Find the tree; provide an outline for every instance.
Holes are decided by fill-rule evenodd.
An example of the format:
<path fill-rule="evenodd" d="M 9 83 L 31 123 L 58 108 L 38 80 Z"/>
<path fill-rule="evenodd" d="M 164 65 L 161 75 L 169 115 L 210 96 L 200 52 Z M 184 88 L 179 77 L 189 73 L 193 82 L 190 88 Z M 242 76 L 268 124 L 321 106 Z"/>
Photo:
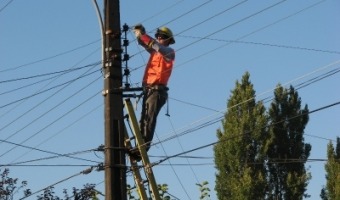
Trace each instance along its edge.
<path fill-rule="evenodd" d="M 207 181 L 203 181 L 200 185 L 200 183 L 195 184 L 199 187 L 200 195 L 201 193 L 200 197 L 200 200 L 209 200 L 210 198 L 210 188 L 208 186 L 209 183 Z"/>
<path fill-rule="evenodd" d="M 0 187 L 0 200 L 24 199 L 29 196 L 33 195 L 30 189 L 25 189 L 27 185 L 27 181 L 22 181 L 20 185 L 18 185 L 18 178 L 12 178 L 9 176 L 10 170 L 6 167 L 1 174 Z M 95 188 L 95 184 L 85 184 L 82 189 L 73 188 L 72 195 L 73 196 L 69 196 L 66 189 L 64 189 L 64 194 L 65 200 L 98 200 L 97 196 L 99 193 Z M 43 190 L 43 193 L 37 196 L 37 200 L 61 200 L 61 198 L 56 195 L 55 196 L 54 187 L 48 187 Z M 23 189 L 23 196 L 20 198 L 16 197 L 15 199 L 14 195 L 20 195 L 17 193 Z"/>
<path fill-rule="evenodd" d="M 309 197 L 308 194 L 305 194 L 307 186 L 311 176 L 305 168 L 305 164 L 310 154 L 311 149 L 311 145 L 307 143 L 304 143 L 304 130 L 309 120 L 308 113 L 308 107 L 307 105 L 301 110 L 301 100 L 297 92 L 292 86 L 288 89 L 285 89 L 279 84 L 274 93 L 274 99 L 270 106 L 269 113 L 270 122 L 269 123 L 269 131 L 270 139 L 267 144 L 268 164 L 267 163 L 269 188 L 267 198 L 270 199 L 292 199 L 296 200 L 301 199 L 304 197 Z"/>
<path fill-rule="evenodd" d="M 78 189 L 74 187 L 72 189 L 72 194 L 71 196 L 69 195 L 67 190 L 65 188 L 63 191 L 65 200 L 98 200 L 97 196 L 99 193 L 95 188 L 95 184 L 85 184 L 82 189 Z M 61 198 L 56 195 L 55 194 L 53 185 L 52 187 L 45 188 L 42 195 L 41 193 L 38 197 L 37 195 L 37 200 L 62 200 L 62 198 Z"/>
<path fill-rule="evenodd" d="M 10 200 L 14 199 L 14 194 L 16 194 L 21 190 L 23 190 L 23 195 L 26 196 L 31 194 L 30 190 L 28 189 L 24 189 L 27 185 L 27 181 L 23 181 L 22 180 L 21 185 L 17 186 L 18 182 L 18 178 L 13 178 L 9 177 L 10 170 L 7 168 L 5 168 L 1 174 L 0 187 L 0 199 L 3 200 Z"/>
<path fill-rule="evenodd" d="M 336 147 L 335 149 L 331 141 L 327 147 L 327 156 L 328 160 L 326 164 L 325 163 L 326 177 L 326 187 L 323 188 L 321 192 L 320 197 L 324 200 L 339 200 L 340 198 L 340 139 L 338 136 L 337 140 Z"/>
<path fill-rule="evenodd" d="M 215 189 L 217 193 L 218 199 L 222 200 L 227 199 L 238 199 L 242 200 L 247 199 L 264 199 L 266 186 L 264 160 L 265 158 L 263 141 L 265 141 L 266 133 L 265 127 L 267 123 L 265 108 L 261 102 L 256 103 L 255 98 L 255 92 L 252 84 L 249 79 L 250 75 L 247 71 L 243 76 L 241 82 L 236 81 L 236 85 L 227 104 L 228 109 L 222 121 L 222 129 L 217 130 L 218 143 L 214 146 L 215 160 L 215 165 L 217 170 L 216 179 L 216 184 Z"/>

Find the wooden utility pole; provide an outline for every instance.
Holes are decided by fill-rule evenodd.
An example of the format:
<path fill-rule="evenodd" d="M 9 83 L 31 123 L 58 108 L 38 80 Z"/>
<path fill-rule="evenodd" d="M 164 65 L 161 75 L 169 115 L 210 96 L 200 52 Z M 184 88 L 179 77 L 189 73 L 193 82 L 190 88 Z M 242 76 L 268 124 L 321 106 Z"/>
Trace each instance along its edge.
<path fill-rule="evenodd" d="M 104 91 L 103 91 L 105 107 L 105 160 L 104 164 L 105 176 L 105 200 L 127 200 L 126 185 L 126 164 L 124 148 L 124 127 L 122 93 L 119 89 L 122 85 L 122 74 L 121 53 L 122 55 L 121 40 L 120 11 L 119 0 L 104 0 L 104 14 L 105 16 L 104 21 L 103 54 L 104 86 Z"/>

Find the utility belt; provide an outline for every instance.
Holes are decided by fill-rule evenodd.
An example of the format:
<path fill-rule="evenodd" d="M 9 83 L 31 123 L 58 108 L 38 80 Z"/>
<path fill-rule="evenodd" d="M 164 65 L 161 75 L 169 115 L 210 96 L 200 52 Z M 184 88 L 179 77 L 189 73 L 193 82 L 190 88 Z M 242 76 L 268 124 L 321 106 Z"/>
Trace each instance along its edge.
<path fill-rule="evenodd" d="M 168 91 L 169 89 L 166 85 L 158 84 L 156 85 L 147 85 L 143 86 L 143 88 L 145 91 L 150 90 L 164 91 Z"/>

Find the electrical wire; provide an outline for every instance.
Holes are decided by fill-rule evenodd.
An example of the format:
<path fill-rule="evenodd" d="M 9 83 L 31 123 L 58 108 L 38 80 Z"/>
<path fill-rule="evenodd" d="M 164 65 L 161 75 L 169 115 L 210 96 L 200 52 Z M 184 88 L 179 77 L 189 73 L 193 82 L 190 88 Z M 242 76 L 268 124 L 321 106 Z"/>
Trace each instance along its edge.
<path fill-rule="evenodd" d="M 34 109 L 38 107 L 40 105 L 45 102 L 49 99 L 56 95 L 56 94 L 60 92 L 68 86 L 73 83 L 80 78 L 87 74 L 88 71 L 82 75 L 77 78 L 70 81 L 61 85 L 63 85 L 65 86 L 61 88 L 50 96 L 29 110 L 19 117 L 20 118 L 30 112 Z M 30 123 L 23 128 L 18 131 L 12 135 L 16 135 L 16 134 L 24 129 L 30 125 L 34 122 L 41 118 L 45 115 L 50 111 L 55 109 L 55 108 L 59 106 L 67 100 L 62 101 L 64 102 L 58 104 L 58 105 L 51 109 L 47 112 L 46 112 L 35 120 Z M 8 124 L 4 127 L 3 126 L 0 130 L 2 130 L 7 127 L 15 121 L 12 121 L 12 122 Z M 83 86 L 83 89 L 77 91 L 76 94 L 85 89 Z M 74 93 L 72 96 L 67 99 L 70 99 L 72 97 L 74 97 Z M 19 119 L 17 118 L 14 120 L 16 121 Z M 36 95 L 38 94 L 34 94 L 34 96 Z M 98 80 L 99 78 L 95 79 Z M 94 83 L 95 81 L 91 82 Z M 6 140 L 9 139 L 8 137 Z"/>
<path fill-rule="evenodd" d="M 170 160 L 168 160 L 168 162 L 172 170 L 176 177 L 176 178 L 180 185 L 186 195 L 188 199 L 191 199 L 190 196 L 187 191 L 185 187 L 184 186 L 184 185 L 178 175 L 172 164 Z M 164 147 L 162 143 L 161 142 L 161 146 L 165 155 L 167 156 L 167 154 Z M 157 138 L 159 139 L 157 135 L 156 133 Z"/>
<path fill-rule="evenodd" d="M 60 154 L 55 152 L 39 149 L 37 149 L 37 148 L 24 145 L 8 141 L 4 140 L 0 140 L 1 142 L 9 144 L 20 147 L 28 149 L 37 151 L 41 152 L 55 155 L 59 157 L 66 157 L 74 159 L 78 159 L 79 160 L 92 162 L 99 163 L 95 161 L 94 161 L 81 158 L 69 156 L 68 154 Z M 12 163 L 8 164 L 0 164 L 0 166 L 6 166 L 12 164 Z M 72 155 L 76 153 L 71 153 L 71 155 Z"/>
<path fill-rule="evenodd" d="M 318 51 L 320 50 L 310 49 L 305 48 L 304 50 L 310 50 L 314 51 Z M 297 49 L 304 49 L 300 47 L 298 47 L 300 48 L 294 47 Z M 335 53 L 333 52 L 327 52 L 330 53 Z M 280 47 L 284 47 L 283 45 Z M 284 46 L 286 47 L 288 46 Z M 325 50 L 324 52 L 326 52 Z M 274 45 L 273 44 L 273 46 L 274 46 Z M 322 53 L 322 50 L 321 51 Z"/>
<path fill-rule="evenodd" d="M 98 95 L 99 93 L 94 94 L 96 95 L 91 96 L 80 104 L 61 116 L 44 127 L 37 132 L 35 133 L 31 136 L 27 138 L 21 142 L 19 143 L 22 144 L 30 140 L 34 137 L 36 136 L 49 127 L 60 120 L 66 116 L 71 113 L 82 105 L 84 104 Z M 38 118 L 39 119 L 58 106 L 65 102 L 67 99 L 66 100 L 62 102 L 58 105 L 50 110 L 46 112 L 42 115 L 34 120 L 35 122 Z M 9 150 L 2 154 L 0 156 L 1 157 L 5 155 L 18 147 L 19 146 L 14 146 Z M 8 139 L 9 138 L 15 136 L 12 134 L 10 137 L 6 138 L 6 142 Z M 18 132 L 14 133 L 17 134 Z M 26 128 L 25 126 L 24 128 Z M 23 130 L 22 128 L 21 130 Z"/>
<path fill-rule="evenodd" d="M 143 20 L 142 19 L 142 23 L 143 23 L 150 20 L 151 19 L 152 19 L 158 16 L 163 14 L 163 13 L 171 8 L 172 8 L 183 2 L 184 2 L 184 0 L 180 0 L 176 2 L 170 6 L 165 8 L 166 9 L 161 10 L 157 13 Z"/>
<path fill-rule="evenodd" d="M 96 43 L 100 41 L 100 39 L 98 39 L 94 41 L 86 44 L 64 52 L 59 53 L 55 55 L 50 56 L 45 58 L 34 61 L 24 64 L 15 67 L 11 67 L 6 69 L 0 70 L 0 73 L 16 70 L 20 68 L 28 66 L 39 63 L 45 61 L 55 58 L 59 57 L 60 56 L 65 55 L 70 53 L 81 49 Z"/>
<path fill-rule="evenodd" d="M 237 42 L 256 33 L 264 30 L 281 22 L 308 10 L 320 4 L 325 2 L 325 0 L 321 0 L 300 10 L 282 18 L 275 21 L 267 25 L 253 31 L 238 38 L 234 40 L 232 40 L 228 43 L 220 46 L 204 53 L 194 57 L 182 63 L 176 65 L 174 68 L 175 69 L 197 59 L 202 58 L 209 54 L 226 46 Z M 181 36 L 181 34 L 192 28 L 202 24 L 209 20 L 204 20 L 182 31 L 177 34 L 174 35 L 178 36 L 177 35 Z M 232 7 L 224 10 L 218 14 L 214 15 L 208 19 L 211 19 L 229 10 L 236 6 L 238 6 L 238 4 L 237 4 Z M 212 34 L 210 34 L 204 37 L 201 37 L 197 40 L 194 42 L 196 43 L 205 39 L 209 38 Z M 131 70 L 131 72 L 139 69 L 145 65 L 141 65 Z M 191 43 L 186 46 L 180 48 L 178 49 L 183 49 L 187 47 L 192 45 Z M 319 50 L 315 49 L 315 51 L 320 51 L 322 52 L 323 50 Z M 332 51 L 331 51 L 328 53 L 336 53 Z M 305 47 L 301 47 L 302 50 Z M 274 43 L 273 46 L 275 46 Z M 308 49 L 307 47 L 306 50 Z"/>
<path fill-rule="evenodd" d="M 249 0 L 245 0 L 243 1 L 238 3 L 227 8 L 216 14 L 215 14 L 208 18 L 193 25 L 185 29 L 174 35 L 175 36 L 176 36 L 185 32 L 193 28 L 198 27 L 198 26 L 204 24 L 202 23 L 208 22 L 208 21 L 213 19 L 214 18 L 231 10 L 237 8 L 235 7 L 239 6 L 248 1 Z M 189 12 L 182 14 L 185 15 L 187 14 L 191 11 L 187 11 Z M 139 51 L 137 54 L 139 54 L 143 51 Z M 136 54 L 135 54 L 130 57 L 134 57 Z M 139 67 L 137 67 L 137 69 L 143 66 L 143 65 Z M 171 23 L 173 21 L 172 19 Z M 199 7 L 202 5 L 198 6 Z M 165 25 L 168 23 L 164 24 Z M 177 19 L 176 17 L 175 19 Z M 135 68 L 134 70 L 136 70 Z"/>
<path fill-rule="evenodd" d="M 162 159 L 152 164 L 154 166 L 159 164 L 169 159 L 170 159 L 187 154 L 199 150 L 212 146 L 218 143 L 233 139 L 237 137 L 241 137 L 243 135 L 251 133 L 251 131 L 246 132 L 248 133 L 243 133 L 225 138 L 218 141 L 213 142 L 208 144 L 197 147 L 190 150 L 169 156 Z M 321 107 L 308 112 L 299 114 L 283 120 L 277 121 L 279 122 L 274 122 L 261 128 L 262 129 L 272 126 L 274 126 L 285 121 L 289 121 L 298 117 L 300 117 L 306 115 L 312 114 L 316 112 L 324 110 L 335 106 L 340 105 L 340 101 L 334 103 Z"/>
<path fill-rule="evenodd" d="M 267 7 L 251 14 L 226 26 L 219 29 L 218 30 L 211 33 L 202 38 L 195 41 L 178 49 L 177 52 L 194 44 L 201 41 L 205 38 L 207 38 L 220 32 L 224 31 L 226 29 L 236 25 L 258 15 L 279 5 L 288 0 L 282 0 Z"/>
<path fill-rule="evenodd" d="M 190 162 L 188 158 L 186 158 L 186 160 L 190 168 L 190 169 L 194 176 L 196 180 L 196 183 L 200 183 L 200 182 L 197 175 L 192 167 Z M 168 117 L 169 122 L 171 125 L 172 129 L 176 136 L 177 136 L 173 123 L 170 117 Z M 175 137 L 177 138 L 177 141 L 180 146 L 182 151 L 184 152 L 184 149 L 182 144 L 179 139 L 179 137 Z"/>
<path fill-rule="evenodd" d="M 93 167 L 91 167 L 89 168 L 84 170 L 80 172 L 63 179 L 44 188 L 32 193 L 31 194 L 20 199 L 21 200 L 25 199 L 31 196 L 39 193 L 43 191 L 48 188 L 54 187 L 54 186 L 66 181 L 72 178 L 76 177 L 80 175 L 85 174 L 85 175 L 91 173 L 93 169 Z"/>
<path fill-rule="evenodd" d="M 41 77 L 48 76 L 56 74 L 65 74 L 82 69 L 86 68 L 91 67 L 94 65 L 98 65 L 98 63 L 94 63 L 96 64 L 92 64 L 81 67 L 68 69 L 66 70 L 59 71 L 47 73 L 41 74 L 25 77 L 18 78 L 5 80 L 1 81 L 0 80 L 0 84 L 13 82 L 17 82 L 18 81 L 31 79 Z"/>
<path fill-rule="evenodd" d="M 63 86 L 67 86 L 71 83 L 75 82 L 75 81 L 93 74 L 99 71 L 99 70 L 92 72 L 81 76 L 76 78 L 60 84 L 44 90 L 33 94 L 16 100 L 9 102 L 11 103 L 4 104 L 0 106 L 0 109 L 4 108 L 16 103 L 29 99 L 36 96 L 44 93 L 57 88 Z M 64 89 L 63 87 L 62 89 Z"/>
<path fill-rule="evenodd" d="M 82 119 L 92 113 L 100 107 L 102 107 L 102 104 L 98 106 L 86 113 L 84 115 L 72 122 L 70 122 L 70 124 L 62 129 L 56 133 L 52 134 L 53 135 L 48 138 L 39 143 L 40 144 L 35 145 L 35 147 L 33 148 L 36 148 L 42 145 L 43 144 L 47 143 L 48 141 L 55 137 L 62 132 L 74 125 Z M 28 151 L 15 159 L 15 160 L 11 162 L 13 162 L 23 157 L 29 153 L 33 150 L 35 149 L 31 149 L 32 150 Z"/>
<path fill-rule="evenodd" d="M 15 0 L 10 0 L 0 9 L 0 13 L 14 1 Z"/>
<path fill-rule="evenodd" d="M 299 46 L 294 46 L 279 44 L 273 44 L 258 42 L 245 41 L 237 40 L 230 40 L 213 38 L 205 37 L 190 36 L 184 35 L 177 35 L 177 37 L 189 38 L 206 40 L 222 42 L 231 43 L 229 44 L 234 43 L 245 44 L 256 45 L 273 47 L 289 49 L 301 50 L 306 51 L 311 51 L 324 53 L 333 54 L 340 54 L 340 52 L 339 51 L 329 50 L 324 50 L 320 49 L 303 47 Z"/>
<path fill-rule="evenodd" d="M 155 142 L 151 145 L 156 145 L 163 142 L 171 140 L 179 136 L 182 136 L 200 129 L 211 125 L 219 122 L 223 119 L 223 115 L 215 117 L 217 114 L 221 114 L 222 111 L 217 113 L 204 118 L 204 119 L 199 120 L 196 122 L 192 123 L 192 125 L 200 122 L 201 123 L 192 128 L 188 128 L 188 129 L 183 131 L 178 134 L 174 135 L 172 135 L 158 142 Z M 304 75 L 287 82 L 284 84 L 282 84 L 282 86 L 286 86 L 294 82 L 321 71 L 333 66 L 334 66 L 340 63 L 340 60 L 334 62 L 321 67 L 315 70 Z M 273 91 L 278 88 L 276 87 L 272 89 L 262 93 L 256 96 L 257 97 L 263 96 L 265 94 Z M 243 102 L 241 102 L 228 109 L 241 105 L 249 101 L 254 99 L 255 97 L 252 98 L 247 100 Z M 305 82 L 309 84 L 307 85 L 311 85 L 309 80 Z M 300 85 L 299 83 L 300 89 L 303 84 L 302 82 Z M 323 77 L 325 75 L 323 74 L 319 76 Z M 329 72 L 324 73 L 329 75 Z M 225 112 L 224 110 L 222 114 L 226 113 Z M 206 120 L 209 119 L 208 121 L 203 121 Z M 316 78 L 312 78 L 313 80 Z"/>
<path fill-rule="evenodd" d="M 182 14 L 174 18 L 167 22 L 160 26 L 164 26 L 169 24 L 189 14 L 202 7 L 207 5 L 207 4 L 212 2 L 212 0 L 207 0 L 209 1 L 204 2 L 201 4 L 197 6 Z M 155 28 L 154 30 L 156 30 Z"/>

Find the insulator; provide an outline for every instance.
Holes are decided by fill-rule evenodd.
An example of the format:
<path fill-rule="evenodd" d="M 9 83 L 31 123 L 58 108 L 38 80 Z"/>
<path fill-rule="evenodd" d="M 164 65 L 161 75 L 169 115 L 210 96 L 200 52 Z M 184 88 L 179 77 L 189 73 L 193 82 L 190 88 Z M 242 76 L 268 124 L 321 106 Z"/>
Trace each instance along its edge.
<path fill-rule="evenodd" d="M 124 54 L 123 59 L 123 61 L 128 61 L 129 59 L 129 54 Z"/>
<path fill-rule="evenodd" d="M 125 23 L 123 26 L 123 31 L 125 31 L 125 32 L 129 30 L 129 26 Z"/>
<path fill-rule="evenodd" d="M 130 74 L 130 70 L 128 69 L 124 69 L 124 76 L 129 76 Z"/>
<path fill-rule="evenodd" d="M 123 46 L 125 46 L 125 47 L 129 45 L 129 40 L 125 39 L 123 41 Z"/>

